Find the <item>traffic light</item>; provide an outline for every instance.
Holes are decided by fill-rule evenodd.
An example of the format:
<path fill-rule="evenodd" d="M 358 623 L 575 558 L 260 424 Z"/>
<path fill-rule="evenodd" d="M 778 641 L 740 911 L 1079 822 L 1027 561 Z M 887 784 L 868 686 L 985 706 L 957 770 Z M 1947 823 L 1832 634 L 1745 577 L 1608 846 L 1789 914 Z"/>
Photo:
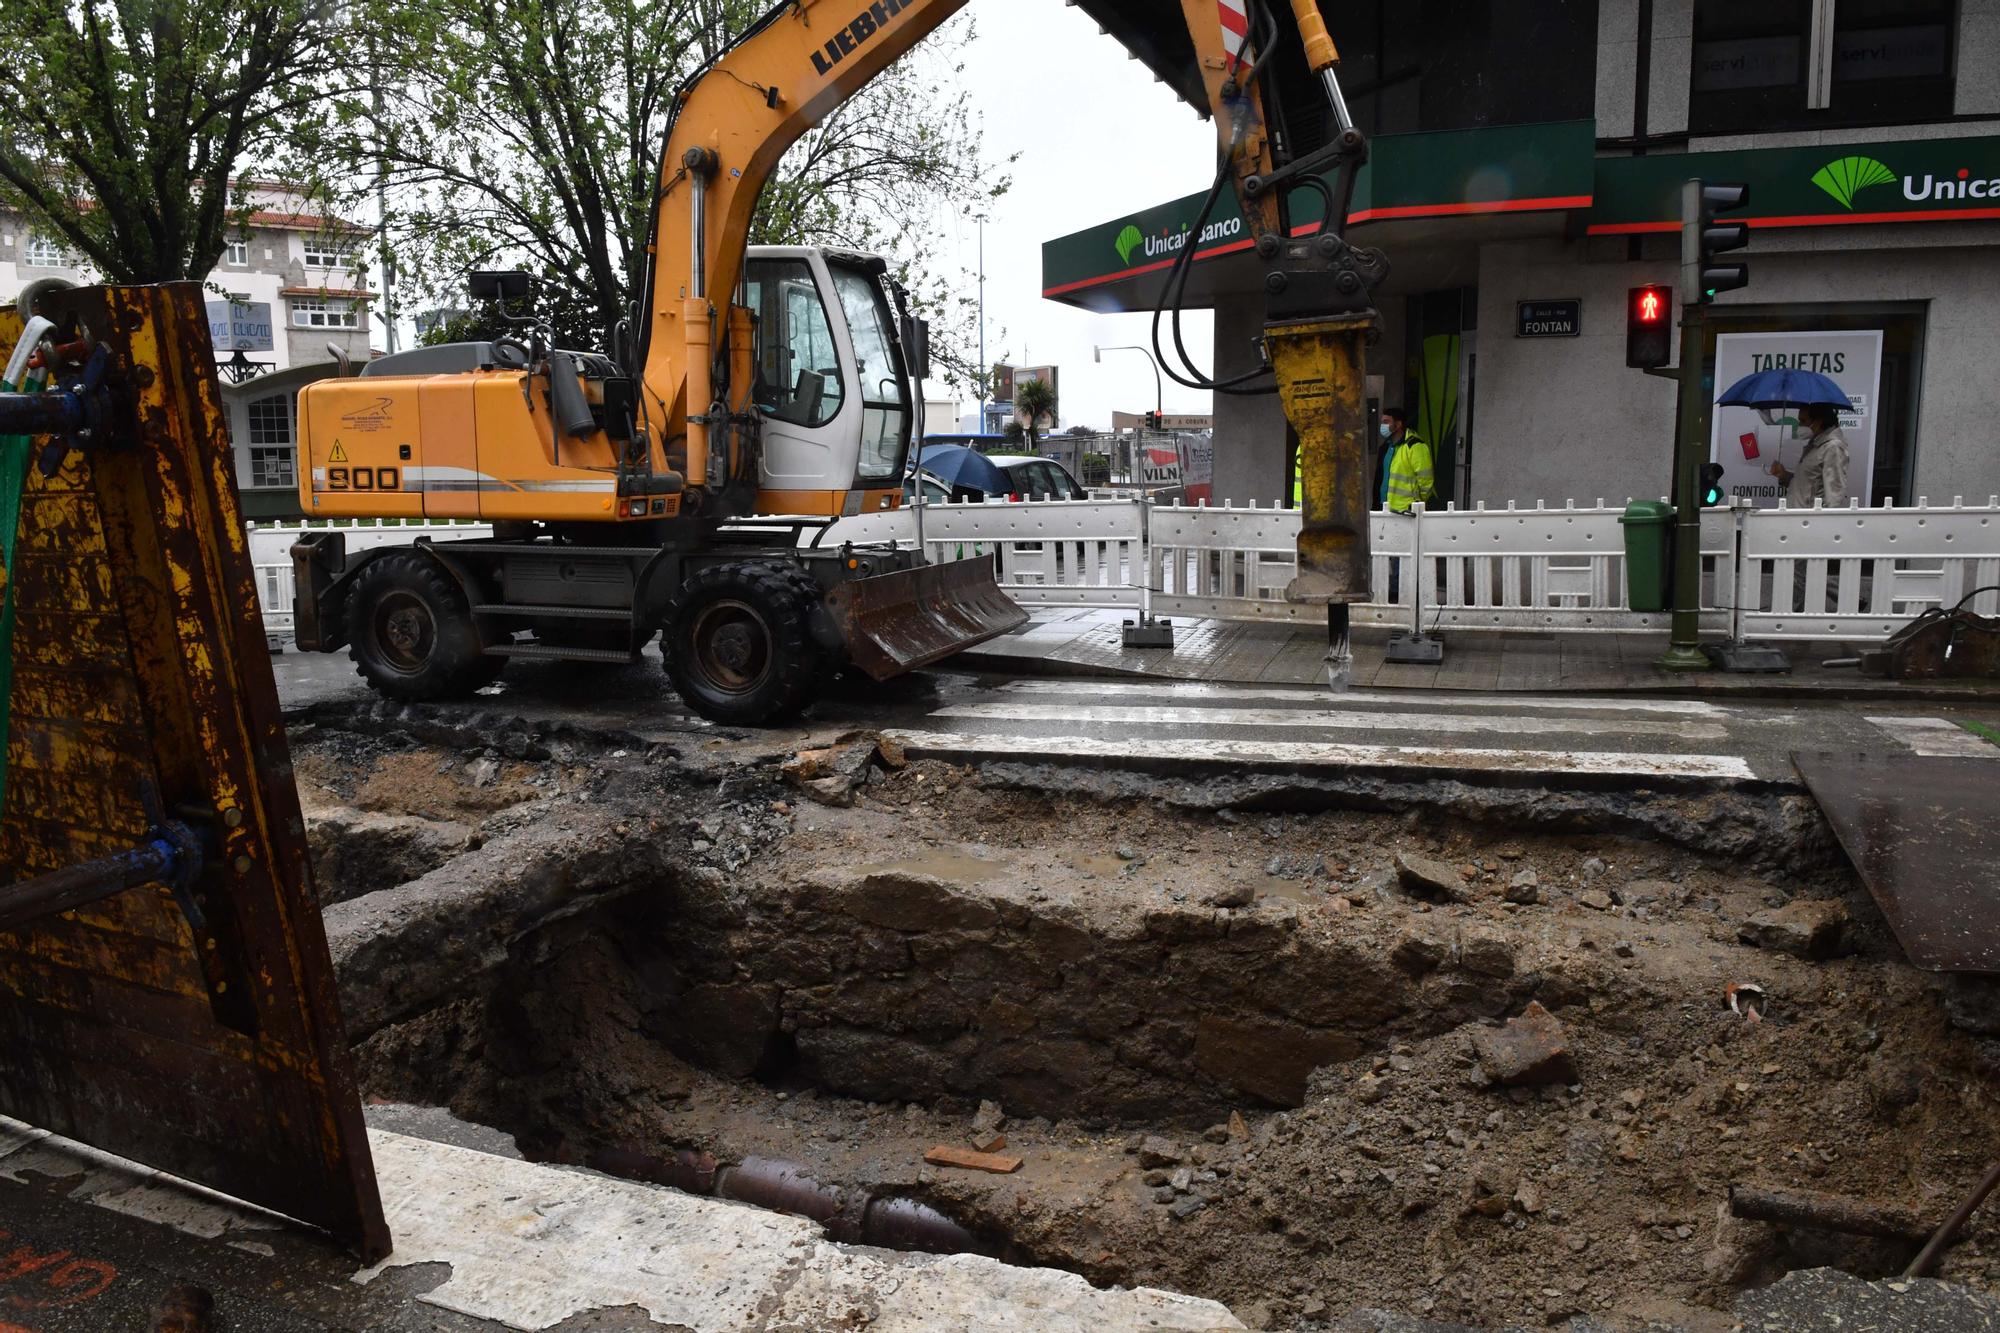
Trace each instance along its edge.
<path fill-rule="evenodd" d="M 1682 200 L 1682 266 L 1681 293 L 1684 304 L 1708 304 L 1719 292 L 1744 288 L 1750 279 L 1747 264 L 1715 262 L 1715 256 L 1748 246 L 1749 228 L 1744 222 L 1715 222 L 1716 215 L 1748 206 L 1750 188 L 1743 183 L 1717 184 L 1694 179 L 1685 182 Z"/>
<path fill-rule="evenodd" d="M 1724 504 L 1726 497 L 1722 481 L 1724 466 L 1718 462 L 1710 462 L 1701 465 L 1698 486 L 1701 506 L 1708 507 Z"/>
<path fill-rule="evenodd" d="M 1163 429 L 1163 416 L 1161 412 L 1152 411 L 1145 414 L 1145 426 L 1147 430 L 1158 432 Z"/>
<path fill-rule="evenodd" d="M 1667 365 L 1672 360 L 1673 318 L 1673 289 L 1665 284 L 1651 284 L 1629 289 L 1627 308 L 1627 365 L 1634 368 L 1657 368 Z"/>

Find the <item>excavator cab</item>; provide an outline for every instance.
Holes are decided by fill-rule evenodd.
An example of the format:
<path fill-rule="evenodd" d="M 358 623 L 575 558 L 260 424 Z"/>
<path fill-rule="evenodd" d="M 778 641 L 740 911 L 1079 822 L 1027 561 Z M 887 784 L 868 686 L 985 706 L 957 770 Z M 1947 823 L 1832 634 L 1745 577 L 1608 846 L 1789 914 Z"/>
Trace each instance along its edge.
<path fill-rule="evenodd" d="M 752 248 L 744 270 L 742 301 L 752 314 L 754 375 L 750 398 L 762 420 L 758 513 L 836 516 L 891 509 L 900 504 L 902 476 L 916 430 L 915 373 L 903 341 L 910 325 L 881 258 L 802 247 Z"/>

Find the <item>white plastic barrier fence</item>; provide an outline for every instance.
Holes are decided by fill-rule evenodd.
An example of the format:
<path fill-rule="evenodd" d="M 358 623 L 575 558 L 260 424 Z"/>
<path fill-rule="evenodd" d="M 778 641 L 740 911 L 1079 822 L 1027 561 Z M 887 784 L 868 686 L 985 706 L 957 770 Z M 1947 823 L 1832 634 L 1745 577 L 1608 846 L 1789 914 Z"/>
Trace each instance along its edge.
<path fill-rule="evenodd" d="M 1451 510 L 1392 519 L 1385 548 L 1401 554 L 1420 540 L 1424 628 L 1565 631 L 1625 631 L 1667 628 L 1670 614 L 1630 609 L 1622 506 L 1608 506 L 1601 500 L 1586 509 L 1571 502 L 1560 508 Z M 1709 509 L 1701 517 L 1705 627 L 1718 631 L 1726 627 L 1712 591 L 1729 588 L 1733 544 L 1731 511 Z M 1415 552 L 1402 564 L 1396 623 L 1415 611 L 1408 585 Z M 1376 587 L 1384 587 L 1384 573 L 1378 566 Z"/>
<path fill-rule="evenodd" d="M 461 540 L 491 535 L 491 525 L 482 523 L 387 519 L 363 523 L 324 521 L 305 523 L 246 523 L 250 552 L 257 579 L 260 604 L 267 631 L 287 635 L 293 628 L 295 583 L 290 547 L 304 533 L 337 529 L 345 534 L 346 549 L 351 553 L 391 544 L 406 544 L 424 535 L 436 540 Z"/>
<path fill-rule="evenodd" d="M 1742 511 L 1734 603 L 1744 639 L 1880 639 L 1926 608 L 1955 606 L 1970 594 L 2000 585 L 2000 497 L 1989 497 L 1985 506 L 1967 506 L 1957 499 L 1947 507 L 1932 507 L 1922 500 L 1909 508 L 1781 509 Z M 2000 592 L 1984 591 L 1966 603 L 1969 609 L 1990 616 L 2000 614 Z"/>
<path fill-rule="evenodd" d="M 1109 563 L 1086 548 L 1052 578 L 1047 563 L 1070 554 L 1041 540 L 1043 534 L 1063 532 L 1117 541 L 1121 562 L 1135 539 L 1141 543 L 1152 612 L 1165 616 L 1317 623 L 1322 608 L 1285 601 L 1284 591 L 1296 573 L 1297 511 L 1282 508 L 1160 505 L 1129 501 L 930 505 L 923 508 L 924 542 L 933 561 L 999 552 L 1003 587 L 1025 603 L 1133 607 L 1141 605 L 1141 588 L 1117 586 Z M 1359 622 L 1463 629 L 1636 630 L 1666 627 L 1667 614 L 1631 611 L 1627 606 L 1621 505 L 1590 507 L 1376 513 L 1371 522 L 1372 584 L 1381 600 L 1354 608 Z M 1732 515 L 1726 510 L 1703 515 L 1704 589 L 1731 586 Z M 919 516 L 911 510 L 841 521 L 826 540 L 896 540 L 913 545 Z M 1714 629 L 1726 628 L 1722 610 L 1708 616 Z M 1415 576 L 1420 542 L 1425 579 Z"/>
<path fill-rule="evenodd" d="M 1296 511 L 1276 508 L 1163 505 L 1136 499 L 936 504 L 845 519 L 803 541 L 920 544 L 933 563 L 998 554 L 1002 586 L 1023 605 L 1142 609 L 1173 617 L 1317 623 L 1324 611 L 1283 598 L 1295 571 Z M 1975 589 L 2000 584 L 2000 496 L 1983 504 L 1863 509 L 1711 509 L 1702 513 L 1703 632 L 1752 639 L 1878 639 L 1928 607 L 1953 605 Z M 1597 632 L 1665 629 L 1669 616 L 1628 608 L 1621 504 L 1472 508 L 1372 516 L 1373 586 L 1386 599 L 1354 608 L 1356 622 L 1463 630 Z M 251 543 L 269 628 L 289 630 L 292 604 L 291 542 L 317 525 L 252 525 Z M 388 523 L 345 528 L 350 551 L 427 536 L 442 541 L 490 535 L 487 524 Z M 2000 592 L 1985 592 L 1968 605 L 1986 615 L 2000 614 Z"/>

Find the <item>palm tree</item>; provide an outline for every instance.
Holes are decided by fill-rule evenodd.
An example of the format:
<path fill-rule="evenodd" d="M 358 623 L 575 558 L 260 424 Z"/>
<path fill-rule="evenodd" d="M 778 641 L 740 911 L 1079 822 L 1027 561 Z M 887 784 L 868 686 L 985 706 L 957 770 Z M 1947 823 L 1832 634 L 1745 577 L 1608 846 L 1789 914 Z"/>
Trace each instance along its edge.
<path fill-rule="evenodd" d="M 1057 406 L 1056 396 L 1052 386 L 1046 380 L 1027 380 L 1016 385 L 1015 404 L 1017 417 L 1025 418 L 1025 429 L 1032 452 L 1039 452 L 1040 422 L 1045 415 L 1053 425 Z"/>

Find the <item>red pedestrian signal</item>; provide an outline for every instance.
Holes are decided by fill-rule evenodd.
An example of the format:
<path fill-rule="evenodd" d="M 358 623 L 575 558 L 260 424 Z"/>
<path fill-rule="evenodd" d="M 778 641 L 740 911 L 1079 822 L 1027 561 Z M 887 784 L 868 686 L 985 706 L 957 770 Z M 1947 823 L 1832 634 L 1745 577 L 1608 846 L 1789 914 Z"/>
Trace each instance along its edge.
<path fill-rule="evenodd" d="M 1666 366 L 1672 359 L 1672 287 L 1662 284 L 1650 284 L 1629 289 L 1627 308 L 1627 365 L 1633 368 L 1657 368 Z"/>

